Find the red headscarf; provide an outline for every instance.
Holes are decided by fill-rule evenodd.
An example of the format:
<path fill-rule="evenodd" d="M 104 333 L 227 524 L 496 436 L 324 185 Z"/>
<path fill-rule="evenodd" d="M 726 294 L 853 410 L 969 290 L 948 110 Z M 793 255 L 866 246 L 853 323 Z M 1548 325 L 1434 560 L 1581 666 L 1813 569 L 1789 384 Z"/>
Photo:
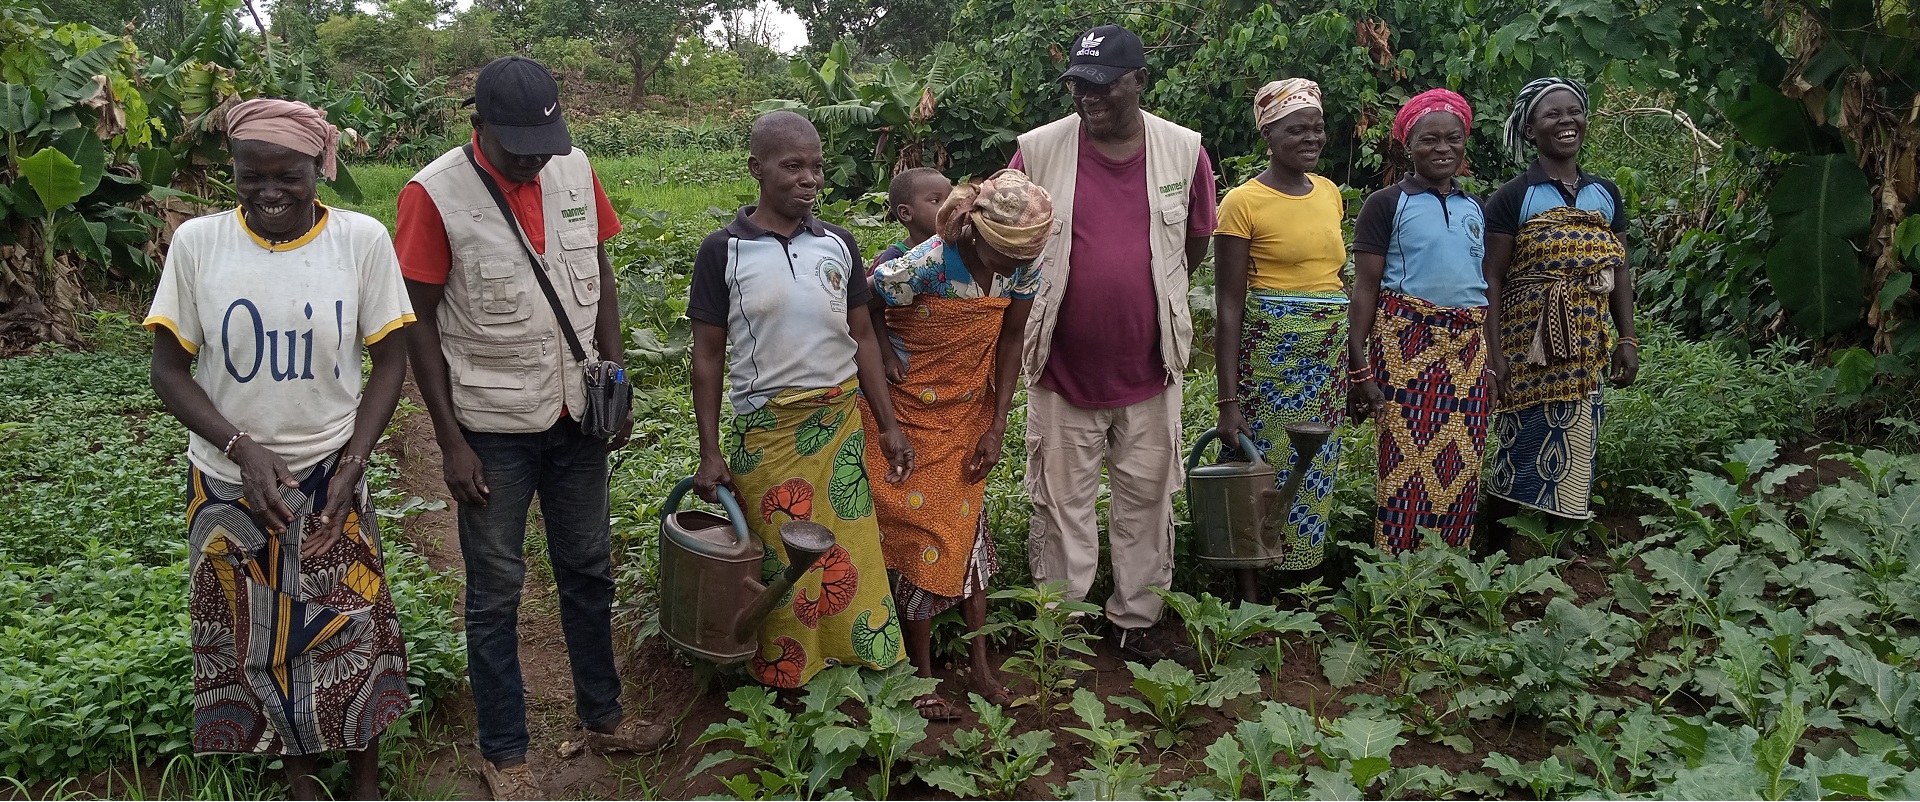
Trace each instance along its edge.
<path fill-rule="evenodd" d="M 1438 112 L 1449 112 L 1460 118 L 1470 132 L 1472 124 L 1472 109 L 1467 100 L 1459 94 L 1445 88 L 1436 88 L 1421 93 L 1410 99 L 1395 116 L 1391 131 L 1393 137 L 1404 145 L 1414 125 L 1427 114 Z"/>

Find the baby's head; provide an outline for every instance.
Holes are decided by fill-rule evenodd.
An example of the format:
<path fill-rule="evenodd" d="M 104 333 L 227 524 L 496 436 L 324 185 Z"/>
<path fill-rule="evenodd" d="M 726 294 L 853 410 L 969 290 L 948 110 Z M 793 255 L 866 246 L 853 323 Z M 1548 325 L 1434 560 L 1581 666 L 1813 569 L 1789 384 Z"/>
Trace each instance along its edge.
<path fill-rule="evenodd" d="M 902 223 L 908 231 L 908 244 L 916 244 L 934 235 L 938 210 L 952 191 L 952 185 L 943 174 L 934 168 L 920 167 L 903 171 L 892 178 L 888 188 L 888 216 Z"/>

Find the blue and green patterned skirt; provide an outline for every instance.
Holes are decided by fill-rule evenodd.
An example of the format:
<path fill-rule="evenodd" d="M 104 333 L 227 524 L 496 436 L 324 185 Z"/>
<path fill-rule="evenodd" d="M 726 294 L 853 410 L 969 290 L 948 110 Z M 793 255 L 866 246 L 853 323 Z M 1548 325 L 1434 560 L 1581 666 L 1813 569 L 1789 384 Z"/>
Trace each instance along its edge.
<path fill-rule="evenodd" d="M 1266 460 L 1276 470 L 1276 488 L 1290 478 L 1294 456 L 1285 433 L 1285 425 L 1308 420 L 1338 425 L 1344 420 L 1348 298 L 1342 292 L 1254 292 L 1249 295 L 1243 319 L 1238 392 L 1241 409 Z M 1286 570 L 1309 569 L 1322 563 L 1340 445 L 1339 437 L 1329 438 L 1312 463 L 1283 530 L 1287 545 L 1284 558 L 1276 567 Z M 1241 459 L 1228 448 L 1222 455 L 1228 459 Z"/>

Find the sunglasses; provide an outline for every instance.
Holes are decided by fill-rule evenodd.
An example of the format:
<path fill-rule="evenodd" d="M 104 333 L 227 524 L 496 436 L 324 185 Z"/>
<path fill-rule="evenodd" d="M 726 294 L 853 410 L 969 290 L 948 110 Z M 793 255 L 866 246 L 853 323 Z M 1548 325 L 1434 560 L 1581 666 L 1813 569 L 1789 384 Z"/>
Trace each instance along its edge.
<path fill-rule="evenodd" d="M 1102 97 L 1109 95 L 1121 79 L 1138 71 L 1134 70 L 1117 77 L 1113 82 L 1105 85 L 1091 83 L 1075 77 L 1069 77 L 1064 80 L 1065 86 L 1070 95 L 1077 97 L 1083 97 L 1087 96 Z"/>

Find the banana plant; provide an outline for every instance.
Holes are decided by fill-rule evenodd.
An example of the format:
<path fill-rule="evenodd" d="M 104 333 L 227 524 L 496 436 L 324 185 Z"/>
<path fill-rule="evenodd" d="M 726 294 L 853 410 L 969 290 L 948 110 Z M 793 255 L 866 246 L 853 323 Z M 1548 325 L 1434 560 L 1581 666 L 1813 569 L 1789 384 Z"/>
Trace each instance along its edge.
<path fill-rule="evenodd" d="M 756 112 L 784 109 L 803 114 L 820 129 L 828 160 L 829 180 L 835 187 L 856 194 L 883 184 L 895 173 L 921 165 L 945 169 L 951 164 L 945 145 L 933 132 L 943 99 L 979 78 L 978 66 L 951 43 L 941 43 L 919 71 L 902 61 L 893 61 L 870 75 L 858 77 L 845 43 L 836 43 L 817 69 L 800 60 L 792 63 L 792 75 L 803 85 L 805 99 L 773 99 L 756 104 Z"/>

